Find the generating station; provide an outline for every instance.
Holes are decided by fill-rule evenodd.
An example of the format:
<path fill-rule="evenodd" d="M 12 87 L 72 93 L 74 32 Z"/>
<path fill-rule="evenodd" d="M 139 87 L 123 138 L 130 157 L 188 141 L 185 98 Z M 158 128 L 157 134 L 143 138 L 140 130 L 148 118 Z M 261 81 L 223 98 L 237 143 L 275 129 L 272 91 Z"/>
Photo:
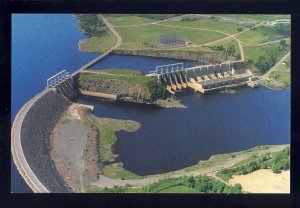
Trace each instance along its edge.
<path fill-rule="evenodd" d="M 244 67 L 244 62 L 225 62 L 225 63 L 210 65 L 202 65 L 186 68 L 185 68 L 183 63 L 179 63 L 159 66 L 157 66 L 155 71 L 151 71 L 147 76 L 155 76 L 166 88 L 169 92 L 173 94 L 176 92 L 181 91 L 181 89 L 189 87 L 193 89 L 198 92 L 205 93 L 220 90 L 227 90 L 225 89 L 246 85 L 253 88 L 258 86 L 258 77 L 254 76 L 252 72 Z"/>

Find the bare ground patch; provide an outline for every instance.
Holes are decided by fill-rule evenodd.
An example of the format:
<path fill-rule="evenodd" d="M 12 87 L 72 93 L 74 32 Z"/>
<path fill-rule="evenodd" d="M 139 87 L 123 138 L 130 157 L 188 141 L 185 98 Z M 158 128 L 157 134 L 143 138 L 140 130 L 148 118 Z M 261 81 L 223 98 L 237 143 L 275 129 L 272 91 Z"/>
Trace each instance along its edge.
<path fill-rule="evenodd" d="M 90 110 L 77 104 L 73 104 L 55 126 L 51 139 L 51 157 L 58 171 L 63 177 L 67 184 L 76 192 L 84 192 L 86 186 L 92 181 L 97 180 L 100 170 L 99 166 L 97 149 L 98 143 L 97 141 L 98 133 L 97 129 L 89 119 Z"/>
<path fill-rule="evenodd" d="M 282 171 L 282 172 L 277 174 L 272 172 L 270 169 L 260 169 L 249 174 L 238 176 L 233 176 L 233 178 L 229 180 L 229 184 L 232 185 L 237 184 L 235 183 L 240 183 L 243 191 L 251 193 L 290 193 L 290 170 L 286 171 Z"/>

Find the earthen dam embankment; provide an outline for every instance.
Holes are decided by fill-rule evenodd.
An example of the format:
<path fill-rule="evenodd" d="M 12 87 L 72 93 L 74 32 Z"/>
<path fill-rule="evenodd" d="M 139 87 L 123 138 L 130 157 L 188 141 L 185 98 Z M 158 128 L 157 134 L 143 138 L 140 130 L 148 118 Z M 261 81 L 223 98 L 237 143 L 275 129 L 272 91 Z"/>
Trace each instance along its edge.
<path fill-rule="evenodd" d="M 59 119 L 64 111 L 73 103 L 61 95 L 50 90 L 37 100 L 34 104 L 28 111 L 23 121 L 21 132 L 21 141 L 23 152 L 27 162 L 34 173 L 41 183 L 51 192 L 71 192 L 71 189 L 67 187 L 63 179 L 58 172 L 55 167 L 51 158 L 50 153 L 50 139 L 51 133 L 56 123 Z"/>

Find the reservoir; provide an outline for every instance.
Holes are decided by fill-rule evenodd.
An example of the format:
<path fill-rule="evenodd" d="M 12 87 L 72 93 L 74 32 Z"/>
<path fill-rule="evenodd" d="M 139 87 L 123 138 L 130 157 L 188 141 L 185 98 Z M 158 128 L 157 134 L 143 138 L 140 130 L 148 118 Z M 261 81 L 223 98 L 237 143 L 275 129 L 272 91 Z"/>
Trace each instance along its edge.
<path fill-rule="evenodd" d="M 117 102 L 98 102 L 78 99 L 78 102 L 95 105 L 95 114 L 100 117 L 105 117 L 134 120 L 142 124 L 142 128 L 133 133 L 117 132 L 118 140 L 114 146 L 114 152 L 119 155 L 117 160 L 123 163 L 125 168 L 141 175 L 160 173 L 166 172 L 186 167 L 195 164 L 200 160 L 208 159 L 211 155 L 247 149 L 258 145 L 271 144 L 281 144 L 290 142 L 290 90 L 274 91 L 261 87 L 257 89 L 245 88 L 238 88 L 236 94 L 217 93 L 205 95 L 188 90 L 177 94 L 187 108 L 164 109 L 148 105 L 141 105 Z M 12 106 L 11 119 L 14 120 L 15 116 L 22 106 L 45 87 L 46 79 L 64 69 L 72 72 L 94 58 L 97 54 L 79 52 L 77 42 L 85 37 L 76 26 L 76 18 L 71 15 L 30 15 L 18 14 L 12 16 Z M 147 72 L 154 69 L 158 65 L 176 63 L 176 60 L 113 55 L 92 67 L 96 69 L 113 68 L 122 68 L 137 69 Z M 31 192 L 19 174 L 12 161 L 12 192 Z"/>

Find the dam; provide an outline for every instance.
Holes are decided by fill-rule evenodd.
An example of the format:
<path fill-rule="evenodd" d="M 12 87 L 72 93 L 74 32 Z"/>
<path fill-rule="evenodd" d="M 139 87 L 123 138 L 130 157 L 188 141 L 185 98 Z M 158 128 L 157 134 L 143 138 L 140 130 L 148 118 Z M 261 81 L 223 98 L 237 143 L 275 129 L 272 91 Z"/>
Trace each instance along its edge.
<path fill-rule="evenodd" d="M 183 63 L 179 63 L 159 66 L 157 66 L 155 71 L 151 71 L 147 76 L 152 76 L 157 77 L 158 81 L 162 83 L 170 93 L 174 94 L 184 88 L 188 87 L 198 92 L 205 93 L 211 92 L 219 90 L 223 90 L 234 87 L 242 86 L 246 85 L 252 88 L 258 86 L 258 78 L 254 76 L 250 70 L 245 68 L 244 62 L 224 62 L 224 63 L 212 65 L 204 65 L 185 68 Z"/>
<path fill-rule="evenodd" d="M 77 96 L 78 92 L 78 88 L 76 85 L 76 80 L 80 73 L 74 74 L 63 70 L 46 80 L 46 88 L 26 104 L 23 107 L 19 112 L 14 122 L 12 130 L 12 147 L 13 157 L 18 169 L 27 183 L 34 192 L 72 192 L 72 191 L 58 173 L 51 160 L 50 153 L 48 148 L 50 140 L 51 131 L 60 117 L 72 103 L 71 100 Z M 186 68 L 180 63 L 155 67 L 155 71 L 147 75 L 155 77 L 165 86 L 167 90 L 173 94 L 180 91 L 185 88 L 191 88 L 198 92 L 204 93 L 221 89 L 233 86 L 249 85 L 249 83 L 255 83 L 253 74 L 248 70 L 243 68 L 243 63 L 238 64 L 229 62 L 221 64 L 198 66 Z M 30 150 L 34 145 L 34 151 Z M 54 184 L 50 181 L 56 181 Z M 38 157 L 43 159 L 37 160 Z M 38 133 L 43 131 L 43 134 Z"/>

